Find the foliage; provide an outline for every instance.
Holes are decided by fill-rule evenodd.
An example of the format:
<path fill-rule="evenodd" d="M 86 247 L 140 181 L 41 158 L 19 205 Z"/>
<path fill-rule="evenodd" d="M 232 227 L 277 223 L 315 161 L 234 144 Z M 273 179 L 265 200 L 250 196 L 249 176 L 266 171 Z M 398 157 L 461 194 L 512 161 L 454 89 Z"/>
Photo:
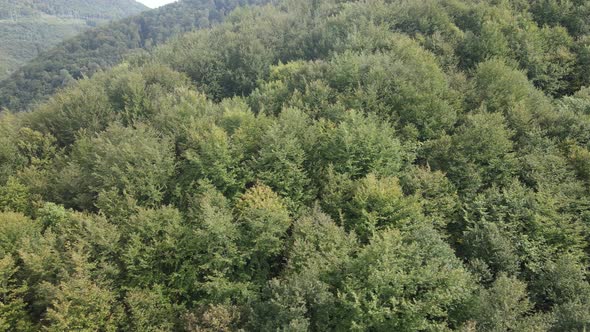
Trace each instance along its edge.
<path fill-rule="evenodd" d="M 282 1 L 225 12 L 250 1 L 182 2 L 147 15 L 142 29 L 158 43 L 191 27 L 211 27 L 184 34 L 112 68 L 72 84 L 28 112 L 0 115 L 0 330 L 183 331 L 584 331 L 590 327 L 590 282 L 587 265 L 590 258 L 590 91 L 587 85 L 587 28 L 584 1 L 482 1 L 454 0 L 400 1 Z M 101 55 L 103 42 L 87 33 L 78 42 L 95 42 Z M 171 19 L 178 25 L 156 32 Z"/>

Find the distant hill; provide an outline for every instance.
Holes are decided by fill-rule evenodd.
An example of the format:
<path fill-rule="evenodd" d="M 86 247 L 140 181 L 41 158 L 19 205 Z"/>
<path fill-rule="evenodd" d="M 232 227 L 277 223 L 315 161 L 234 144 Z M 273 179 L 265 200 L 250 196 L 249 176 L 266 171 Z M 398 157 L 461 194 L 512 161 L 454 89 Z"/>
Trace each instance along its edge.
<path fill-rule="evenodd" d="M 84 76 L 90 77 L 99 70 L 108 68 L 120 62 L 124 55 L 140 50 L 149 49 L 172 37 L 197 28 L 210 27 L 213 23 L 222 21 L 224 16 L 236 7 L 251 4 L 259 4 L 271 2 L 268 0 L 184 0 L 136 16 L 113 22 L 108 25 L 89 30 L 71 39 L 66 40 L 47 52 L 43 52 L 29 63 L 18 70 L 0 83 L 0 108 L 7 108 L 14 111 L 27 110 L 34 102 L 41 101 L 69 83 Z M 102 2 L 111 2 L 112 0 L 102 0 Z"/>
<path fill-rule="evenodd" d="M 148 8 L 133 0 L 0 0 L 0 78 L 6 77 L 20 66 L 37 56 L 41 52 L 48 49 L 62 41 L 90 28 L 106 22 L 136 14 Z"/>

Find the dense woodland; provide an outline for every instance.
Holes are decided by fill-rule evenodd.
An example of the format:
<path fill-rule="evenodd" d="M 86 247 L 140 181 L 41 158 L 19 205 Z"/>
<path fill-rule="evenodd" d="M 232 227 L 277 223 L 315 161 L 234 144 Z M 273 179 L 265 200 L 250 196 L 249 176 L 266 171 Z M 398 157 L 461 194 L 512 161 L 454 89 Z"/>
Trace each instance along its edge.
<path fill-rule="evenodd" d="M 0 79 L 4 79 L 19 67 L 39 54 L 64 40 L 92 27 L 105 23 L 113 19 L 120 19 L 143 11 L 148 8 L 133 0 L 0 0 Z"/>
<path fill-rule="evenodd" d="M 286 0 L 267 5 L 236 9 L 218 26 L 189 33 L 64 89 L 30 112 L 4 113 L 0 118 L 0 272 L 0 330 L 31 331 L 587 331 L 590 327 L 590 53 L 590 5 L 587 1 L 532 0 L 490 1 L 456 0 L 400 1 Z"/>
<path fill-rule="evenodd" d="M 185 0 L 143 13 L 124 20 L 116 21 L 108 25 L 89 30 L 71 39 L 68 39 L 36 57 L 9 77 L 0 82 L 0 108 L 7 108 L 14 111 L 30 110 L 36 103 L 44 101 L 58 90 L 67 86 L 84 77 L 90 77 L 97 72 L 106 70 L 119 63 L 128 55 L 142 52 L 149 50 L 171 38 L 199 28 L 207 28 L 223 20 L 226 14 L 240 5 L 269 3 L 269 0 Z"/>

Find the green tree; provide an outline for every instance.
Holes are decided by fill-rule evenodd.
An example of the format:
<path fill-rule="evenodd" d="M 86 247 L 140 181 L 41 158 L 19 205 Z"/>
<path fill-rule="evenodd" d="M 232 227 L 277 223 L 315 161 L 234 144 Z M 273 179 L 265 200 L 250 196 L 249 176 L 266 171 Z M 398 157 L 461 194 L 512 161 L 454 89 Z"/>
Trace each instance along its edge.
<path fill-rule="evenodd" d="M 9 176 L 14 174 L 14 172 L 25 164 L 25 156 L 20 155 L 15 141 L 19 126 L 16 117 L 12 114 L 5 112 L 1 112 L 0 115 L 0 183 L 5 184 Z"/>
<path fill-rule="evenodd" d="M 77 193 L 70 204 L 92 210 L 97 195 L 102 191 L 114 190 L 122 195 L 127 194 L 136 199 L 142 205 L 153 205 L 162 201 L 167 187 L 168 181 L 174 170 L 174 156 L 171 144 L 168 140 L 160 138 L 154 130 L 146 126 L 139 126 L 135 128 L 129 128 L 115 125 L 93 137 L 84 137 L 77 141 L 72 151 L 71 160 L 66 166 L 66 171 L 74 173 L 72 183 L 57 184 L 65 187 L 61 190 L 70 191 Z"/>
<path fill-rule="evenodd" d="M 513 150 L 512 133 L 507 127 L 504 117 L 498 113 L 477 113 L 468 116 L 465 122 L 452 137 L 444 137 L 425 146 L 425 157 L 428 163 L 436 170 L 445 171 L 450 180 L 455 184 L 460 191 L 468 193 L 493 184 L 501 185 L 506 184 L 515 172 L 515 162 Z"/>
<path fill-rule="evenodd" d="M 208 180 L 219 190 L 230 195 L 234 195 L 241 186 L 237 167 L 238 163 L 238 159 L 235 155 L 231 140 L 225 130 L 213 124 L 209 124 L 207 129 L 201 130 L 197 129 L 190 132 L 185 146 L 183 146 L 183 155 L 185 162 L 181 167 L 181 172 L 184 182 L 190 182 L 192 185 L 200 180 Z"/>
<path fill-rule="evenodd" d="M 579 263 L 579 259 L 572 255 L 564 254 L 554 260 L 547 262 L 544 267 L 540 277 L 532 287 L 540 297 L 539 302 L 552 306 L 552 311 L 555 316 L 555 322 L 552 328 L 555 331 L 563 331 L 567 330 L 576 331 L 582 331 L 590 325 L 590 312 L 588 304 L 588 299 L 590 299 L 590 285 L 588 282 L 588 275 L 583 265 Z"/>
<path fill-rule="evenodd" d="M 0 258 L 8 257 L 17 254 L 18 250 L 20 249 L 23 242 L 33 240 L 40 235 L 41 228 L 39 223 L 31 220 L 20 213 L 10 212 L 0 212 Z"/>
<path fill-rule="evenodd" d="M 165 294 L 161 286 L 156 286 L 151 289 L 133 289 L 127 292 L 125 298 L 125 302 L 128 307 L 130 314 L 128 318 L 128 329 L 135 331 L 157 332 L 174 331 L 178 325 L 179 315 L 179 308 L 172 304 Z"/>
<path fill-rule="evenodd" d="M 184 260 L 180 268 L 180 273 L 184 275 L 186 287 L 196 291 L 190 294 L 192 298 L 200 304 L 196 314 L 206 309 L 209 305 L 224 305 L 230 303 L 241 303 L 248 300 L 251 295 L 250 285 L 247 281 L 247 277 L 242 273 L 246 263 L 243 258 L 244 253 L 240 251 L 239 241 L 242 235 L 239 225 L 234 219 L 229 201 L 209 183 L 200 182 L 201 192 L 194 197 L 188 212 L 188 220 L 190 227 L 183 239 L 180 246 L 186 250 L 188 258 Z"/>
<path fill-rule="evenodd" d="M 0 211 L 10 211 L 24 213 L 30 213 L 32 208 L 30 193 L 29 194 L 28 188 L 13 177 L 10 177 L 7 182 L 3 187 L 0 187 Z"/>
<path fill-rule="evenodd" d="M 355 232 L 362 241 L 366 242 L 381 229 L 388 227 L 392 227 L 402 229 L 414 224 L 421 222 L 423 218 L 418 201 L 412 197 L 405 197 L 398 179 L 392 177 L 378 178 L 373 174 L 369 174 L 364 178 L 357 181 L 354 186 L 350 198 L 346 200 L 348 203 L 345 209 L 344 225 L 347 230 Z"/>
<path fill-rule="evenodd" d="M 163 207 L 158 209 L 140 209 L 138 214 L 131 217 L 122 228 L 122 245 L 120 258 L 124 267 L 124 275 L 126 279 L 126 284 L 137 287 L 150 287 L 164 282 L 171 292 L 175 292 L 183 295 L 184 278 L 194 278 L 190 275 L 181 276 L 176 274 L 184 258 L 185 251 L 176 251 L 186 231 L 182 216 L 179 211 L 171 207 Z"/>
<path fill-rule="evenodd" d="M 473 306 L 474 315 L 477 329 L 479 331 L 492 331 L 496 332 L 517 330 L 520 331 L 548 331 L 551 324 L 551 318 L 540 314 L 532 314 L 533 305 L 527 296 L 526 284 L 515 278 L 504 275 L 500 275 L 490 288 L 481 290 Z"/>
<path fill-rule="evenodd" d="M 357 242 L 355 237 L 346 233 L 343 228 L 336 225 L 331 219 L 316 208 L 294 223 L 292 238 L 288 256 L 288 263 L 283 277 L 270 280 L 267 291 L 263 292 L 261 301 L 255 307 L 256 311 L 252 324 L 253 329 L 268 331 L 279 329 L 288 330 L 325 330 L 334 329 L 337 323 L 334 319 L 336 315 L 335 306 L 337 300 L 336 287 L 342 280 L 341 271 L 350 263 L 357 248 Z"/>
<path fill-rule="evenodd" d="M 432 220 L 439 230 L 444 230 L 456 217 L 460 207 L 460 202 L 456 187 L 451 182 L 442 171 L 431 171 L 430 169 L 419 167 L 415 167 L 410 169 L 400 180 L 405 193 L 411 195 L 415 195 L 419 197 L 419 203 L 426 218 Z"/>
<path fill-rule="evenodd" d="M 421 138 L 428 138 L 437 137 L 452 126 L 456 120 L 456 111 L 457 97 L 450 87 L 444 74 L 436 62 L 433 55 L 423 49 L 415 42 L 404 36 L 398 36 L 392 39 L 391 51 L 374 54 L 368 54 L 348 52 L 334 57 L 328 70 L 327 77 L 328 82 L 340 92 L 342 102 L 348 107 L 367 111 L 371 111 L 399 122 L 400 127 L 411 125 L 417 128 Z"/>
<path fill-rule="evenodd" d="M 269 186 L 282 196 L 291 209 L 295 209 L 303 204 L 308 203 L 313 196 L 312 188 L 305 167 L 306 157 L 301 136 L 307 130 L 308 116 L 297 110 L 289 110 L 282 113 L 277 123 L 269 127 L 262 139 L 265 143 L 254 160 L 254 171 L 256 176 L 260 181 Z"/>
<path fill-rule="evenodd" d="M 61 331 L 68 330 L 91 331 L 116 331 L 122 315 L 122 309 L 117 302 L 116 295 L 110 290 L 92 281 L 86 276 L 75 275 L 56 286 L 47 286 L 52 295 L 51 305 L 47 310 L 46 318 L 48 331 Z"/>
<path fill-rule="evenodd" d="M 319 121 L 313 129 L 312 133 L 317 135 L 309 148 L 312 159 L 309 163 L 312 170 L 326 170 L 331 164 L 335 172 L 346 174 L 355 179 L 363 177 L 369 173 L 373 173 L 383 176 L 394 176 L 398 175 L 402 167 L 411 157 L 396 137 L 396 133 L 388 123 L 382 121 L 377 117 L 370 114 L 364 117 L 361 113 L 354 111 L 344 113 L 342 122 L 338 123 Z"/>
<path fill-rule="evenodd" d="M 19 269 L 14 260 L 10 255 L 0 258 L 0 328 L 7 331 L 34 331 L 36 328 L 28 313 L 24 299 L 28 288 L 26 284 L 22 284 L 17 281 L 16 275 Z"/>
<path fill-rule="evenodd" d="M 338 328 L 361 331 L 366 330 L 391 330 L 402 331 L 425 330 L 442 330 L 451 328 L 449 313 L 451 309 L 467 300 L 472 284 L 469 274 L 464 269 L 460 261 L 455 258 L 451 248 L 446 245 L 434 231 L 422 226 L 410 231 L 402 231 L 391 229 L 385 230 L 374 237 L 369 245 L 362 249 L 348 268 L 348 276 L 343 280 L 338 299 Z"/>
<path fill-rule="evenodd" d="M 244 193 L 236 204 L 236 219 L 240 233 L 238 241 L 238 247 L 247 263 L 244 271 L 256 281 L 264 280 L 276 273 L 285 249 L 285 242 L 288 230 L 291 225 L 291 219 L 287 209 L 281 198 L 267 186 L 258 183 Z"/>

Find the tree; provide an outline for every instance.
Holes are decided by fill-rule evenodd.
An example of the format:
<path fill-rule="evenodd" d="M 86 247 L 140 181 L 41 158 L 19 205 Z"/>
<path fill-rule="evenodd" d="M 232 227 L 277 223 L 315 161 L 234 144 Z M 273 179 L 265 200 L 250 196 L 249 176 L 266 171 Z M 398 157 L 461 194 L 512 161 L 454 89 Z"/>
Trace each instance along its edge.
<path fill-rule="evenodd" d="M 474 81 L 475 85 L 472 95 L 469 99 L 472 107 L 476 109 L 482 107 L 489 112 L 500 112 L 504 115 L 509 126 L 519 134 L 531 129 L 529 124 L 534 123 L 535 118 L 542 118 L 546 116 L 551 107 L 546 96 L 536 89 L 528 80 L 525 73 L 514 69 L 507 65 L 505 61 L 497 59 L 492 59 L 479 64 L 476 70 Z"/>
<path fill-rule="evenodd" d="M 31 220 L 20 213 L 10 212 L 2 212 L 0 215 L 0 258 L 9 257 L 16 254 L 21 246 L 22 242 L 32 240 L 39 236 L 40 236 L 41 226 L 36 222 Z"/>
<path fill-rule="evenodd" d="M 588 299 L 590 299 L 590 285 L 588 282 L 588 276 L 582 264 L 579 263 L 579 259 L 572 255 L 564 254 L 546 263 L 540 277 L 534 285 L 531 285 L 540 297 L 539 301 L 544 304 L 552 307 L 552 311 L 555 316 L 555 322 L 552 329 L 556 331 L 563 330 L 583 330 L 589 326 L 590 322 L 590 312 L 588 304 Z"/>
<path fill-rule="evenodd" d="M 262 298 L 255 307 L 256 311 L 251 323 L 253 329 L 268 331 L 279 329 L 292 330 L 308 329 L 313 330 L 322 330 L 333 329 L 337 326 L 335 306 L 337 301 L 336 288 L 343 278 L 342 271 L 351 261 L 351 256 L 357 251 L 357 242 L 355 237 L 346 233 L 343 228 L 339 227 L 325 214 L 316 208 L 294 223 L 287 265 L 282 277 L 271 280 L 266 291 L 262 293 Z"/>
<path fill-rule="evenodd" d="M 526 284 L 515 278 L 504 275 L 500 275 L 489 289 L 481 290 L 473 306 L 477 330 L 495 332 L 516 330 L 521 331 L 548 331 L 551 323 L 551 318 L 540 314 L 530 314 L 533 308 L 533 304 L 528 300 L 526 289 Z"/>
<path fill-rule="evenodd" d="M 456 187 L 451 182 L 442 171 L 431 171 L 429 168 L 415 167 L 410 169 L 400 180 L 403 189 L 406 195 L 417 195 L 424 214 L 426 218 L 431 219 L 438 230 L 444 230 L 455 218 L 460 209 L 459 204 L 460 202 Z"/>
<path fill-rule="evenodd" d="M 117 304 L 115 294 L 107 288 L 102 287 L 89 279 L 85 276 L 76 275 L 56 286 L 48 285 L 47 286 L 52 295 L 51 305 L 48 309 L 46 314 L 47 326 L 47 331 L 61 331 L 74 329 L 81 331 L 116 331 L 121 318 L 122 312 L 121 307 Z"/>
<path fill-rule="evenodd" d="M 0 328 L 5 330 L 20 331 L 31 331 L 35 330 L 35 326 L 28 313 L 24 299 L 28 289 L 26 284 L 21 284 L 17 281 L 16 276 L 18 269 L 14 260 L 9 254 L 0 259 Z"/>
<path fill-rule="evenodd" d="M 291 220 L 288 211 L 281 198 L 267 186 L 258 183 L 244 193 L 236 204 L 236 219 L 240 232 L 240 237 L 238 241 L 238 247 L 247 263 L 244 272 L 256 281 L 264 280 L 277 273 L 277 269 L 280 263 L 280 259 L 285 249 L 285 238 L 288 230 L 291 225 Z"/>
<path fill-rule="evenodd" d="M 450 309 L 462 303 L 468 298 L 472 284 L 468 273 L 464 270 L 462 265 L 454 256 L 451 249 L 441 240 L 436 232 L 424 227 L 418 227 L 413 230 L 403 231 L 392 229 L 385 230 L 374 237 L 368 246 L 363 248 L 348 268 L 348 275 L 342 282 L 337 304 L 338 310 L 339 328 L 353 330 L 389 330 L 406 331 L 435 329 L 442 330 L 451 328 L 449 313 Z"/>
<path fill-rule="evenodd" d="M 0 211 L 10 211 L 24 213 L 30 213 L 32 208 L 31 207 L 31 199 L 30 194 L 27 187 L 25 186 L 16 179 L 11 176 L 5 186 L 0 187 Z"/>
<path fill-rule="evenodd" d="M 318 136 L 314 140 L 313 145 L 308 148 L 313 159 L 309 162 L 312 169 L 316 172 L 327 169 L 331 164 L 335 172 L 349 175 L 352 179 L 361 178 L 371 173 L 383 176 L 394 176 L 398 175 L 403 165 L 411 159 L 410 153 L 404 149 L 392 127 L 375 116 L 370 114 L 365 116 L 355 110 L 344 113 L 341 123 L 323 122 L 318 122 L 313 130 L 314 134 Z"/>
<path fill-rule="evenodd" d="M 161 286 L 157 285 L 151 289 L 133 289 L 126 293 L 125 301 L 130 313 L 128 320 L 128 329 L 135 331 L 158 332 L 173 331 L 178 326 L 179 314 L 179 308 L 172 304 L 165 295 Z"/>
<path fill-rule="evenodd" d="M 239 241 L 242 236 L 239 225 L 234 219 L 229 201 L 209 183 L 200 182 L 201 193 L 196 194 L 188 211 L 188 222 L 190 226 L 180 245 L 187 251 L 187 257 L 181 264 L 180 271 L 185 277 L 187 288 L 195 290 L 191 292 L 185 292 L 195 301 L 199 303 L 198 313 L 205 309 L 210 305 L 224 305 L 230 303 L 240 303 L 249 299 L 250 293 L 247 277 L 242 273 L 246 263 L 243 258 L 244 253 L 240 251 Z"/>
<path fill-rule="evenodd" d="M 357 181 L 345 208 L 344 225 L 348 231 L 354 231 L 362 241 L 366 242 L 381 229 L 389 227 L 403 229 L 409 226 L 421 222 L 423 218 L 417 201 L 411 197 L 404 197 L 401 187 L 397 178 L 388 177 L 384 178 L 379 178 L 371 173 L 364 178 Z"/>
<path fill-rule="evenodd" d="M 436 141 L 430 142 L 425 148 L 425 156 L 428 163 L 436 170 L 441 170 L 446 172 L 449 178 L 457 187 L 461 191 L 465 193 L 476 191 L 480 188 L 495 184 L 500 185 L 505 184 L 515 171 L 515 163 L 513 151 L 512 133 L 507 127 L 503 116 L 498 113 L 483 113 L 470 114 L 466 119 L 465 123 L 460 127 L 452 137 L 443 137 Z"/>
<path fill-rule="evenodd" d="M 127 194 L 136 199 L 139 204 L 150 206 L 162 201 L 169 179 L 174 169 L 174 156 L 170 142 L 166 139 L 162 139 L 150 128 L 146 126 L 139 126 L 135 128 L 129 128 L 115 125 L 93 137 L 85 137 L 78 140 L 73 148 L 71 160 L 67 165 L 67 171 L 74 172 L 73 183 L 64 183 L 64 190 L 70 190 L 77 194 L 72 201 L 67 203 L 93 210 L 93 201 L 101 191 L 114 190 L 121 195 Z"/>
<path fill-rule="evenodd" d="M 290 110 L 281 114 L 279 121 L 269 128 L 262 139 L 265 143 L 255 158 L 253 167 L 256 177 L 262 182 L 272 188 L 284 198 L 290 209 L 294 210 L 303 204 L 308 203 L 313 196 L 310 180 L 304 166 L 306 159 L 305 151 L 300 137 L 307 128 L 308 117 L 296 110 Z"/>
<path fill-rule="evenodd" d="M 182 216 L 179 211 L 171 207 L 163 207 L 158 209 L 140 209 L 138 214 L 130 218 L 122 228 L 122 245 L 120 259 L 123 264 L 126 284 L 137 287 L 151 287 L 160 283 L 166 283 L 169 291 L 181 295 L 187 295 L 182 292 L 190 291 L 185 288 L 186 284 L 184 278 L 176 275 L 185 256 L 185 251 L 177 252 L 177 248 L 186 232 Z M 187 275 L 183 277 L 192 280 L 193 276 Z"/>
<path fill-rule="evenodd" d="M 17 120 L 15 116 L 9 113 L 1 112 L 0 115 L 0 183 L 5 184 L 9 176 L 11 175 L 25 163 L 25 156 L 21 156 L 15 143 L 16 139 L 16 134 L 19 128 Z"/>
<path fill-rule="evenodd" d="M 503 31 L 502 26 L 499 22 L 491 21 L 485 21 L 481 26 L 480 30 L 476 33 L 469 31 L 466 34 L 462 47 L 464 66 L 469 67 L 473 67 L 480 63 L 493 58 L 504 58 L 509 56 L 510 48 L 509 50 L 510 45 Z"/>
<path fill-rule="evenodd" d="M 212 123 L 208 128 L 200 132 L 200 130 L 195 130 L 189 133 L 188 140 L 184 148 L 183 156 L 186 161 L 180 170 L 184 181 L 193 184 L 201 180 L 208 180 L 219 190 L 231 196 L 235 195 L 242 185 L 236 168 L 238 161 L 234 153 L 231 140 L 227 133 L 221 128 Z"/>

